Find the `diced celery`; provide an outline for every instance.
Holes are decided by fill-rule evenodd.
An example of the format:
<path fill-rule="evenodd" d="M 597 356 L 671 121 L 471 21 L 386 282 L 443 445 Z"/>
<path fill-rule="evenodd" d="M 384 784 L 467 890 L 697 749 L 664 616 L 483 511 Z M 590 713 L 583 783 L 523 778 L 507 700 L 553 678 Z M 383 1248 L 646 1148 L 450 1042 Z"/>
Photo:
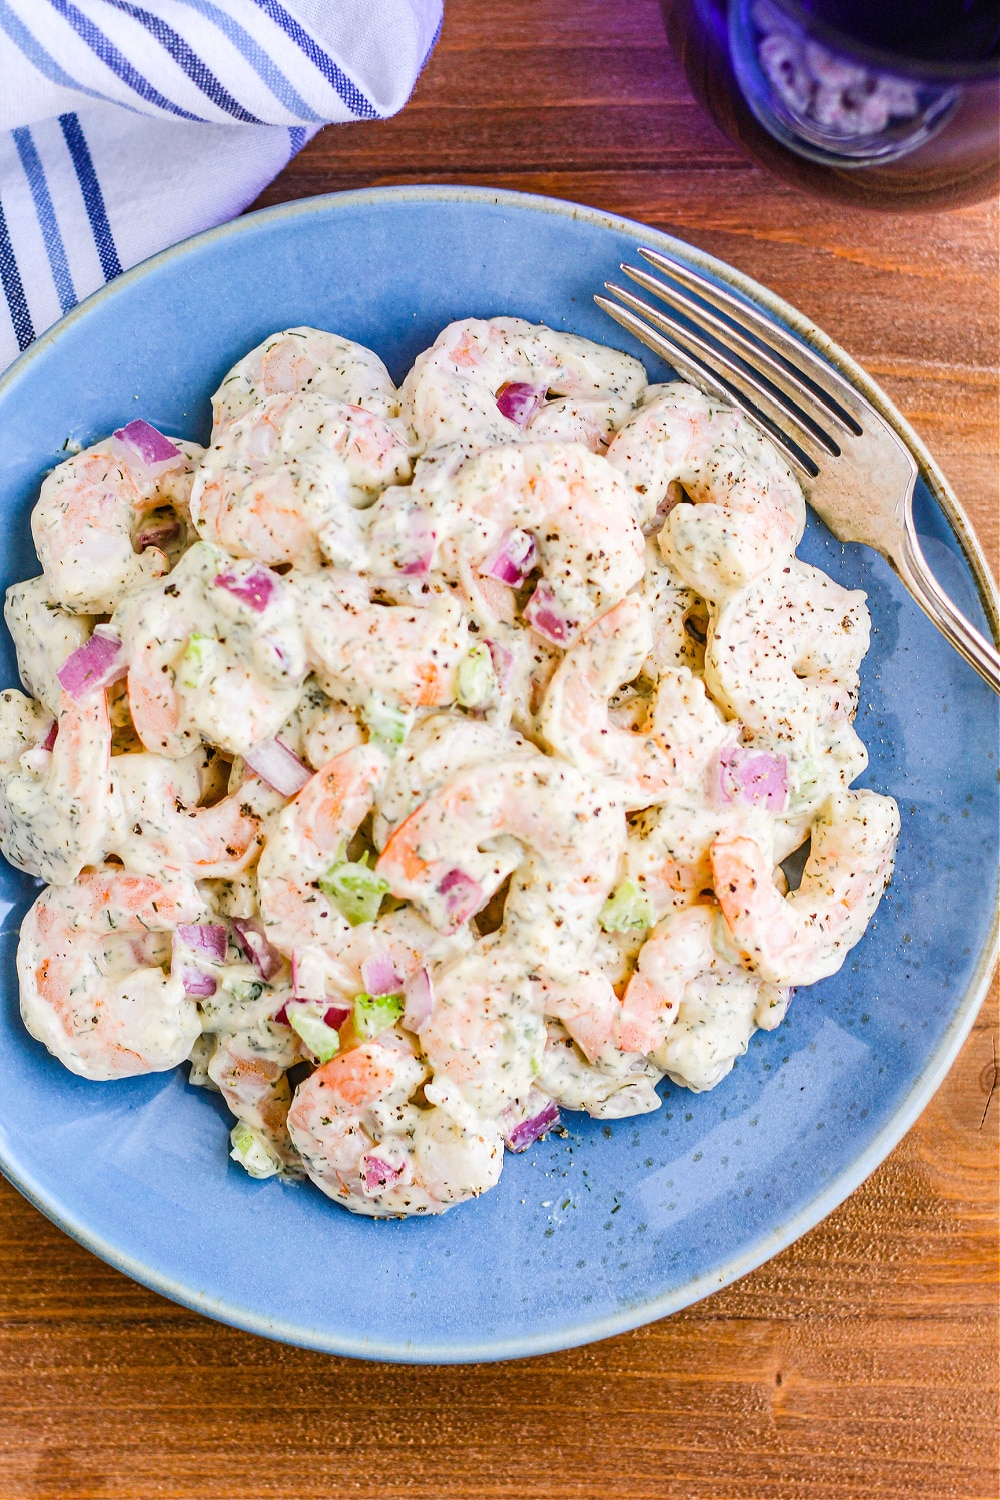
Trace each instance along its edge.
<path fill-rule="evenodd" d="M 352 926 L 375 920 L 383 898 L 389 890 L 388 882 L 367 865 L 367 852 L 361 862 L 336 861 L 318 881 L 319 888 L 337 907 Z"/>
<path fill-rule="evenodd" d="M 362 711 L 362 715 L 372 740 L 387 746 L 399 746 L 404 742 L 412 721 L 412 714 L 406 713 L 397 705 L 390 703 L 373 694 Z"/>
<path fill-rule="evenodd" d="M 814 801 L 820 786 L 820 771 L 815 761 L 806 755 L 796 766 L 793 761 L 789 767 L 791 783 L 788 810 L 795 811 Z"/>
<path fill-rule="evenodd" d="M 601 927 L 607 932 L 621 932 L 639 930 L 649 927 L 652 922 L 652 911 L 650 902 L 644 891 L 634 881 L 626 880 L 620 884 L 604 904 L 599 919 Z"/>
<path fill-rule="evenodd" d="M 373 996 L 366 993 L 355 995 L 353 1006 L 353 1021 L 355 1030 L 359 1036 L 369 1040 L 374 1038 L 401 1019 L 405 1005 L 404 995 L 400 994 Z"/>
<path fill-rule="evenodd" d="M 320 1063 L 325 1063 L 338 1053 L 340 1045 L 338 1032 L 326 1024 L 322 1018 L 291 1004 L 286 1011 L 289 1024 Z"/>
<path fill-rule="evenodd" d="M 490 651 L 486 643 L 475 644 L 466 654 L 458 666 L 456 699 L 460 706 L 470 708 L 479 707 L 491 701 L 496 695 L 498 683 Z"/>
<path fill-rule="evenodd" d="M 228 979 L 224 982 L 226 988 L 239 1003 L 249 1004 L 257 1000 L 263 992 L 265 986 L 260 982 L 235 979 Z"/>
<path fill-rule="evenodd" d="M 200 687 L 210 672 L 214 662 L 217 643 L 213 637 L 195 632 L 191 635 L 180 664 L 179 679 L 182 687 L 194 689 Z"/>
<path fill-rule="evenodd" d="M 240 1122 L 233 1129 L 230 1136 L 232 1147 L 231 1158 L 243 1167 L 252 1178 L 264 1179 L 276 1175 L 280 1169 L 280 1161 L 266 1140 L 245 1123 Z"/>

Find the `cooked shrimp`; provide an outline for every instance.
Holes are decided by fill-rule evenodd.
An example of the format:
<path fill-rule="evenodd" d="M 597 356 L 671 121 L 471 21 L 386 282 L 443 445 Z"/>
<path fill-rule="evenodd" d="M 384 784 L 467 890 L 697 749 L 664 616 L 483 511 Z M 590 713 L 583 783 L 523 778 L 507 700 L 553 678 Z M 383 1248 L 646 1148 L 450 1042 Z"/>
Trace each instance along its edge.
<path fill-rule="evenodd" d="M 446 1081 L 475 1113 L 495 1118 L 508 1106 L 526 1097 L 540 1067 L 546 1036 L 537 977 L 526 954 L 507 942 L 501 933 L 480 940 L 470 952 L 433 972 L 434 1003 L 430 1018 L 420 1031 L 420 1045 L 437 1082 Z"/>
<path fill-rule="evenodd" d="M 745 585 L 765 569 L 788 562 L 803 533 L 806 507 L 798 484 L 777 451 L 738 411 L 682 382 L 664 387 L 623 426 L 608 448 L 607 461 L 624 475 L 639 523 L 645 527 L 676 497 L 678 483 L 695 504 L 678 503 L 670 508 L 659 536 L 660 550 L 681 581 L 712 602 Z"/>
<path fill-rule="evenodd" d="M 773 869 L 800 845 L 808 834 L 809 820 L 777 818 L 762 804 L 722 800 L 711 783 L 715 780 L 716 768 L 710 768 L 706 786 L 679 786 L 667 800 L 642 812 L 631 821 L 623 868 L 624 878 L 637 884 L 647 897 L 653 922 L 671 911 L 712 899 L 713 882 L 710 849 L 716 838 L 750 837 L 756 841 Z"/>
<path fill-rule="evenodd" d="M 110 613 L 129 592 L 166 572 L 170 564 L 163 550 L 154 544 L 136 551 L 144 516 L 166 503 L 183 503 L 202 451 L 198 444 L 176 441 L 183 458 L 177 473 L 157 480 L 125 464 L 109 439 L 61 463 L 45 480 L 31 516 L 32 537 L 51 597 L 72 612 L 87 615 Z"/>
<path fill-rule="evenodd" d="M 266 835 L 257 873 L 260 905 L 269 941 L 289 957 L 296 948 L 317 945 L 335 950 L 351 931 L 350 924 L 316 883 L 343 854 L 343 850 L 371 808 L 377 786 L 385 771 L 386 758 L 375 745 L 362 745 L 343 753 L 317 772 L 279 816 Z"/>
<path fill-rule="evenodd" d="M 513 529 L 531 533 L 542 578 L 527 609 L 527 620 L 562 646 L 601 613 L 617 603 L 643 576 L 644 540 L 630 512 L 622 480 L 604 459 L 578 446 L 556 443 L 524 444 L 487 451 L 465 464 L 456 477 L 448 506 L 429 522 L 438 539 L 437 563 L 447 575 L 461 577 L 464 570 L 480 571 Z"/>
<path fill-rule="evenodd" d="M 720 915 L 714 907 L 699 906 L 671 915 L 659 924 L 642 948 L 636 970 L 625 993 L 619 1038 L 622 1048 L 647 1054 L 673 1081 L 697 1092 L 713 1087 L 731 1071 L 736 1058 L 745 1053 L 751 1036 L 758 1025 L 770 1030 L 782 1020 L 790 996 L 748 971 L 730 955 L 728 941 L 719 942 Z"/>
<path fill-rule="evenodd" d="M 580 444 L 592 452 L 604 454 L 613 435 L 634 411 L 634 402 L 605 398 L 565 397 L 544 401 L 524 427 L 525 436 L 532 441 L 552 441 Z"/>
<path fill-rule="evenodd" d="M 637 592 L 650 611 L 653 629 L 651 649 L 643 668 L 644 675 L 654 681 L 665 668 L 687 667 L 699 674 L 704 672 L 705 646 L 712 607 L 692 589 L 678 584 L 672 571 L 662 558 L 656 540 L 646 540 L 645 573 Z"/>
<path fill-rule="evenodd" d="M 367 992 L 366 966 L 372 961 L 391 963 L 396 993 L 402 992 L 410 978 L 422 969 L 431 971 L 470 950 L 476 936 L 468 924 L 449 934 L 442 934 L 428 924 L 412 906 L 402 906 L 382 912 L 373 920 L 362 922 L 331 943 L 327 938 L 316 942 L 308 931 L 303 934 L 306 941 L 295 945 L 293 952 L 299 999 L 351 1006 L 358 995 Z"/>
<path fill-rule="evenodd" d="M 181 761 L 144 752 L 113 757 L 111 771 L 116 807 L 116 825 L 104 852 L 117 854 L 127 868 L 152 875 L 167 867 L 198 878 L 230 878 L 252 864 L 262 846 L 261 822 L 238 791 L 209 806 L 199 806 L 200 781 L 197 755 Z"/>
<path fill-rule="evenodd" d="M 539 754 L 534 746 L 513 731 L 458 713 L 441 712 L 430 715 L 416 724 L 392 762 L 377 795 L 373 837 L 376 847 L 383 848 L 390 834 L 419 806 L 457 775 L 478 765 L 512 756 L 530 758 Z"/>
<path fill-rule="evenodd" d="M 411 814 L 392 834 L 376 866 L 395 896 L 413 900 L 435 927 L 450 931 L 483 907 L 511 872 L 517 870 L 505 907 L 505 924 L 513 942 L 518 934 L 539 953 L 557 941 L 552 928 L 570 948 L 589 936 L 616 874 L 626 835 L 622 806 L 573 768 L 542 758 L 482 765 L 460 774 Z"/>
<path fill-rule="evenodd" d="M 450 443 L 468 444 L 477 449 L 518 440 L 523 427 L 503 415 L 497 405 L 497 395 L 509 384 L 524 383 L 537 386 L 540 397 L 548 394 L 613 404 L 617 419 L 637 403 L 647 383 L 641 362 L 623 353 L 572 334 L 562 333 L 517 318 L 500 317 L 487 320 L 465 319 L 446 326 L 431 348 L 418 357 L 400 390 L 402 408 L 418 448 Z"/>
<path fill-rule="evenodd" d="M 380 418 L 398 417 L 399 397 L 384 364 L 372 350 L 335 334 L 303 326 L 272 334 L 240 360 L 227 374 L 212 399 L 215 432 L 278 393 L 306 392 L 363 409 Z"/>
<path fill-rule="evenodd" d="M 323 555 L 342 568 L 360 567 L 365 559 L 365 548 L 357 509 L 371 503 L 385 486 L 410 477 L 409 451 L 400 425 L 317 393 L 275 394 L 220 429 L 201 463 L 191 496 L 191 516 L 200 535 L 236 556 L 253 558 L 265 564 L 293 563 L 302 568 L 318 568 Z"/>
<path fill-rule="evenodd" d="M 870 621 L 863 591 L 844 589 L 821 571 L 796 559 L 760 578 L 728 600 L 710 628 L 705 663 L 705 684 L 722 707 L 740 719 L 757 744 L 781 751 L 790 759 L 792 806 L 798 810 L 816 809 L 828 793 L 850 784 L 867 766 L 867 753 L 850 722 L 857 705 L 859 664 L 870 644 Z"/>
<path fill-rule="evenodd" d="M 347 705 L 332 701 L 314 677 L 309 677 L 306 682 L 294 712 L 281 728 L 278 736 L 283 744 L 313 769 L 318 769 L 339 754 L 365 741 L 365 734 L 358 713 Z"/>
<path fill-rule="evenodd" d="M 445 705 L 456 701 L 458 668 L 470 647 L 468 623 L 459 605 L 447 595 L 436 594 L 426 607 L 371 604 L 362 580 L 330 570 L 316 575 L 297 575 L 295 585 L 301 601 L 307 659 L 330 697 L 363 709 L 378 701 L 408 707 Z"/>
<path fill-rule="evenodd" d="M 7 591 L 3 616 L 14 641 L 20 678 L 28 693 L 54 715 L 58 714 L 63 690 L 57 675 L 66 658 L 89 639 L 95 622 L 93 617 L 71 612 L 53 598 L 44 575 L 11 586 Z"/>
<path fill-rule="evenodd" d="M 686 668 L 662 672 L 637 731 L 619 726 L 610 717 L 608 701 L 621 685 L 634 679 L 651 651 L 652 633 L 648 611 L 640 598 L 630 595 L 594 623 L 568 651 L 550 683 L 539 721 L 540 732 L 553 751 L 592 776 L 608 776 L 628 810 L 642 808 L 663 801 L 683 786 L 704 783 L 709 768 L 724 743 L 734 738 L 734 731 L 705 693 L 703 683 Z"/>
<path fill-rule="evenodd" d="M 849 950 L 860 940 L 891 877 L 900 821 L 894 800 L 865 789 L 831 794 L 813 826 L 811 848 L 798 889 L 783 897 L 773 883 L 762 851 L 750 838 L 716 839 L 711 850 L 716 892 L 735 948 L 758 975 L 774 984 L 810 984 L 838 972 Z"/>
<path fill-rule="evenodd" d="M 111 732 L 105 693 L 96 692 L 79 701 L 63 693 L 51 748 L 44 748 L 54 722 L 16 689 L 0 693 L 0 848 L 14 866 L 53 884 L 65 885 L 77 878 L 84 866 L 98 857 L 107 827 L 111 794 Z"/>
<path fill-rule="evenodd" d="M 123 602 L 112 620 L 129 653 L 128 694 L 133 723 L 146 749 L 177 759 L 191 752 L 202 740 L 238 756 L 275 734 L 293 710 L 307 671 L 295 595 L 279 576 L 250 563 L 233 560 L 204 542 L 190 548 L 168 578 L 143 588 Z"/>
<path fill-rule="evenodd" d="M 286 1070 L 301 1058 L 297 1035 L 290 1028 L 274 1026 L 264 1035 L 261 1028 L 219 1036 L 212 1056 L 207 1065 L 207 1076 L 216 1084 L 232 1114 L 252 1131 L 255 1138 L 263 1144 L 276 1172 L 301 1170 L 301 1164 L 288 1132 L 287 1118 L 292 1096 Z M 264 1175 L 259 1169 L 253 1175 Z"/>
<path fill-rule="evenodd" d="M 185 993 L 180 977 L 163 972 L 170 955 L 170 933 L 179 923 L 195 923 L 207 913 L 193 880 L 167 871 L 158 877 L 129 873 L 116 868 L 84 872 L 72 885 L 47 887 L 23 921 L 17 957 L 22 1017 L 27 1030 L 72 1071 L 90 1079 L 120 1078 L 173 1068 L 187 1057 L 201 1029 L 197 1006 Z"/>
<path fill-rule="evenodd" d="M 594 1118 L 609 1119 L 629 1117 L 654 1111 L 662 1104 L 655 1087 L 663 1073 L 639 1053 L 626 1053 L 615 1047 L 606 1047 L 595 1061 L 589 1061 L 561 1022 L 551 1019 L 546 1026 L 547 1036 L 537 1080 L 542 1091 L 557 1104 L 568 1109 L 585 1111 Z"/>
<path fill-rule="evenodd" d="M 289 1132 L 311 1179 L 324 1193 L 353 1212 L 372 1216 L 440 1213 L 497 1185 L 503 1164 L 503 1141 L 495 1122 L 478 1120 L 467 1111 L 454 1112 L 433 1102 L 421 1106 L 412 1101 L 422 1085 L 428 1101 L 435 1090 L 426 1068 L 399 1034 L 387 1031 L 376 1041 L 366 1042 L 333 1058 L 297 1088 L 288 1117 Z"/>

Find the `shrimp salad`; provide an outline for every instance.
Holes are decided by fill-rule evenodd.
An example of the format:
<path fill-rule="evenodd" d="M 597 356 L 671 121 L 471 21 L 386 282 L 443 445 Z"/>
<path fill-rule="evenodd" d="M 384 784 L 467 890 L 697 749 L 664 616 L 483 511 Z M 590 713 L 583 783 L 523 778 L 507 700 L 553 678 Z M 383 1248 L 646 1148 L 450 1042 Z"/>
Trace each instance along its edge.
<path fill-rule="evenodd" d="M 0 693 L 0 845 L 11 863 L 46 883 L 22 925 L 17 962 L 24 1024 L 70 1071 L 100 1081 L 189 1065 L 191 1083 L 219 1092 L 234 1117 L 230 1156 L 255 1178 L 306 1176 L 336 1203 L 369 1217 L 438 1213 L 496 1186 L 504 1159 L 557 1128 L 563 1108 L 609 1121 L 657 1110 L 661 1079 L 700 1092 L 720 1083 L 758 1029 L 779 1026 L 794 988 L 834 974 L 865 930 L 891 874 L 899 821 L 893 799 L 851 786 L 868 761 L 852 723 L 870 624 L 864 598 L 795 556 L 806 518 L 800 486 L 774 448 L 736 411 L 681 381 L 651 386 L 639 361 L 614 349 L 512 317 L 453 322 L 418 359 L 398 390 L 375 353 L 333 333 L 299 327 L 275 334 L 240 360 L 219 386 L 207 450 L 136 419 L 48 474 L 30 520 L 42 575 L 9 588 L 5 606 L 23 687 Z M 801 877 L 791 889 L 783 867 L 798 850 Z"/>

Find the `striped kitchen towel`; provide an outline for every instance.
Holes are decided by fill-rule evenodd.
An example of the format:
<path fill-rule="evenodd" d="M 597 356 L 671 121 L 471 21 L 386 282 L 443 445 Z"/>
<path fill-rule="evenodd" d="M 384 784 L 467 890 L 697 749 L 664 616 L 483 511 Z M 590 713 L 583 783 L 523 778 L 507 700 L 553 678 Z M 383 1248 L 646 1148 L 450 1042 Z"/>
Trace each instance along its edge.
<path fill-rule="evenodd" d="M 441 27 L 441 0 L 88 0 L 0 0 L 0 370 L 81 298 L 150 254 L 241 212 L 323 124 L 385 118 L 403 106 Z"/>

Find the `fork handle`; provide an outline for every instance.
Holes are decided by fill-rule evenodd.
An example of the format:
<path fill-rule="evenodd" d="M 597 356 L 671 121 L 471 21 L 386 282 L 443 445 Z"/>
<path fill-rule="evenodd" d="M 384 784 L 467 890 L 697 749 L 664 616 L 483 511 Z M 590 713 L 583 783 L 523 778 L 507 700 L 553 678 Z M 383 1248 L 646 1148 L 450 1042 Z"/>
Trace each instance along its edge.
<path fill-rule="evenodd" d="M 1000 653 L 962 614 L 941 587 L 925 559 L 913 524 L 912 513 L 908 504 L 903 518 L 901 555 L 896 560 L 896 570 L 914 598 L 940 632 L 996 693 L 1000 696 Z"/>

